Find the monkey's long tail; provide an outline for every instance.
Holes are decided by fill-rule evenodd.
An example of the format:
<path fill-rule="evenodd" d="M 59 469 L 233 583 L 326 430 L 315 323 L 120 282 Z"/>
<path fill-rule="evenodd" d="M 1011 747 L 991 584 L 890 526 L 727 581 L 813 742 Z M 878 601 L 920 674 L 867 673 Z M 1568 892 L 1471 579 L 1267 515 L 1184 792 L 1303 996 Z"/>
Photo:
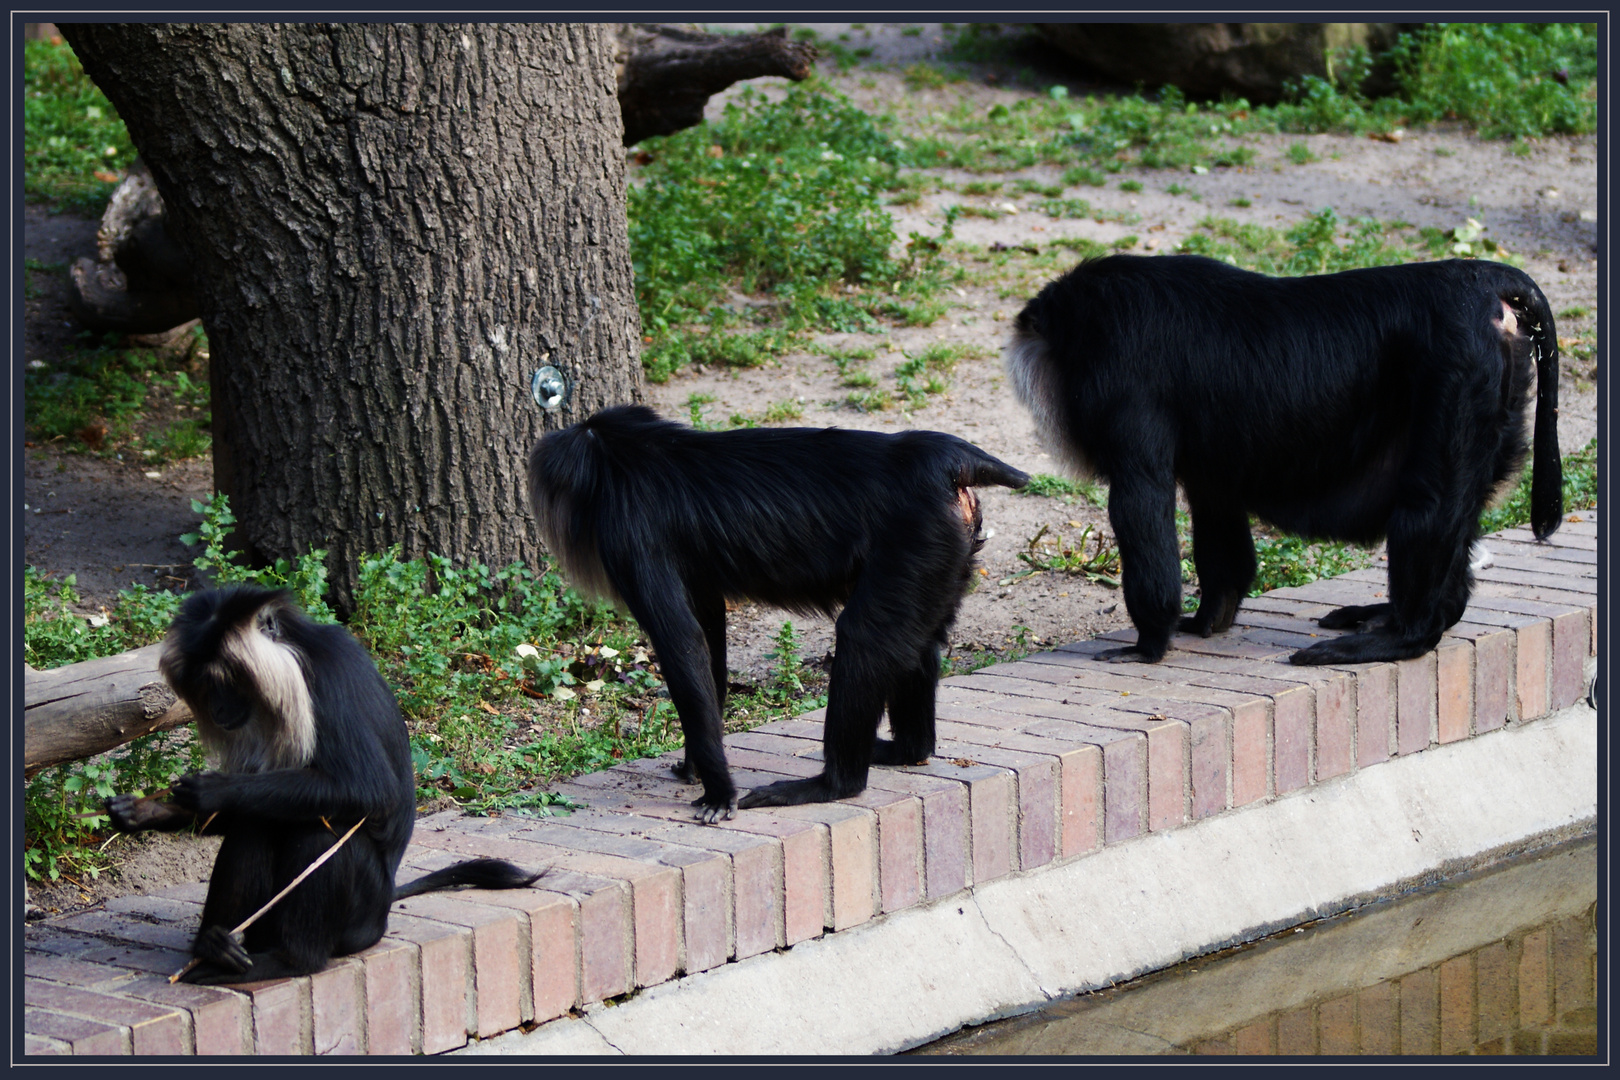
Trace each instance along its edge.
<path fill-rule="evenodd" d="M 543 875 L 544 871 L 532 873 L 504 860 L 489 858 L 479 858 L 434 871 L 414 881 L 396 888 L 393 899 L 398 900 L 433 891 L 460 886 L 468 886 L 487 889 L 505 889 L 526 887 Z"/>
<path fill-rule="evenodd" d="M 1530 318 L 1529 334 L 1535 353 L 1537 376 L 1537 401 L 1534 425 L 1531 506 L 1531 524 L 1536 539 L 1546 539 L 1559 528 L 1563 518 L 1562 468 L 1557 434 L 1559 358 L 1555 324 L 1550 306 L 1541 291 L 1532 283 L 1520 294 L 1512 298 Z"/>

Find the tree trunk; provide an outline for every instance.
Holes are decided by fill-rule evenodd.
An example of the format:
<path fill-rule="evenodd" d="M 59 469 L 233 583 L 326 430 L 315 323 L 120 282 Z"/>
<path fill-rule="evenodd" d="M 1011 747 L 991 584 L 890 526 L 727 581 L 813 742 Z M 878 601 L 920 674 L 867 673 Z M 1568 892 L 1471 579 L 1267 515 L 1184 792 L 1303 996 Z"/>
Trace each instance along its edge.
<path fill-rule="evenodd" d="M 622 127 L 615 91 L 611 27 L 596 25 L 63 24 L 60 28 L 90 75 L 119 110 L 164 199 L 167 231 L 188 254 L 211 354 L 215 487 L 229 496 L 250 555 L 269 560 L 327 547 L 334 607 L 351 609 L 359 556 L 400 544 L 407 559 L 437 552 L 457 562 L 536 562 L 540 550 L 521 479 L 526 451 L 543 430 L 572 422 L 605 405 L 640 399 L 639 329 L 626 231 Z M 535 404 L 530 378 L 546 364 L 561 369 L 571 396 L 552 413 Z"/>
<path fill-rule="evenodd" d="M 160 675 L 157 666 L 162 644 L 154 644 L 137 650 L 44 671 L 25 668 L 24 773 L 26 778 L 49 766 L 83 759 L 115 748 L 139 736 L 183 725 L 193 717 Z"/>

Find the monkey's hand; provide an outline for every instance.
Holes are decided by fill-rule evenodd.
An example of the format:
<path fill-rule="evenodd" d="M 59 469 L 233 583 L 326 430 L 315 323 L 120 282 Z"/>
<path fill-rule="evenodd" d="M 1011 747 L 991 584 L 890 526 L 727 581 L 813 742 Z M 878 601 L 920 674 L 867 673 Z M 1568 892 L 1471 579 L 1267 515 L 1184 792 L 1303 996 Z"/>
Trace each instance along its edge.
<path fill-rule="evenodd" d="M 106 800 L 105 807 L 114 827 L 120 831 L 130 833 L 155 829 L 160 830 L 180 828 L 192 819 L 192 815 L 180 807 L 154 799 L 121 793 Z"/>
<path fill-rule="evenodd" d="M 697 808 L 695 819 L 707 824 L 711 824 L 721 820 L 728 820 L 732 818 L 737 807 L 737 798 L 734 790 L 732 792 L 715 797 L 706 794 L 690 804 Z"/>
<path fill-rule="evenodd" d="M 175 803 L 199 816 L 214 814 L 226 809 L 233 784 L 232 778 L 227 774 L 215 771 L 207 771 L 186 775 L 172 785 L 172 795 Z"/>
<path fill-rule="evenodd" d="M 225 926 L 215 924 L 202 928 L 193 943 L 193 953 L 201 960 L 240 974 L 248 972 L 253 966 L 251 957 L 242 943 L 235 938 Z"/>

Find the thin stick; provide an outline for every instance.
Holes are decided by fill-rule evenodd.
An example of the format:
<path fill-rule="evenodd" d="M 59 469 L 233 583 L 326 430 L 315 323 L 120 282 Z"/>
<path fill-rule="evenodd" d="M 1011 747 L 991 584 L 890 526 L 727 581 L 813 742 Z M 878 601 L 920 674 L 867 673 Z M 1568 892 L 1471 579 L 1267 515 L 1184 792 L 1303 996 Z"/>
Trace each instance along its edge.
<path fill-rule="evenodd" d="M 242 933 L 334 855 L 367 819 L 363 816 L 358 822 L 287 885 L 261 907 L 231 931 L 232 935 Z M 172 985 L 201 962 L 200 957 L 195 957 L 181 969 L 169 977 L 169 981 Z"/>

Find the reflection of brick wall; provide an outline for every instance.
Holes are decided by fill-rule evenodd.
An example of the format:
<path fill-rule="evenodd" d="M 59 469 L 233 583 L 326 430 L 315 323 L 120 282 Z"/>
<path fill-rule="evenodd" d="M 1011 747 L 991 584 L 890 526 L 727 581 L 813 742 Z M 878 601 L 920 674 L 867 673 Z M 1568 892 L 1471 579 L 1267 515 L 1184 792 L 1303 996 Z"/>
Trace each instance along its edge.
<path fill-rule="evenodd" d="M 1591 913 L 1536 928 L 1394 979 L 1263 1018 L 1186 1048 L 1197 1054 L 1292 1055 L 1576 1055 L 1596 1052 L 1595 961 L 1597 952 Z"/>

